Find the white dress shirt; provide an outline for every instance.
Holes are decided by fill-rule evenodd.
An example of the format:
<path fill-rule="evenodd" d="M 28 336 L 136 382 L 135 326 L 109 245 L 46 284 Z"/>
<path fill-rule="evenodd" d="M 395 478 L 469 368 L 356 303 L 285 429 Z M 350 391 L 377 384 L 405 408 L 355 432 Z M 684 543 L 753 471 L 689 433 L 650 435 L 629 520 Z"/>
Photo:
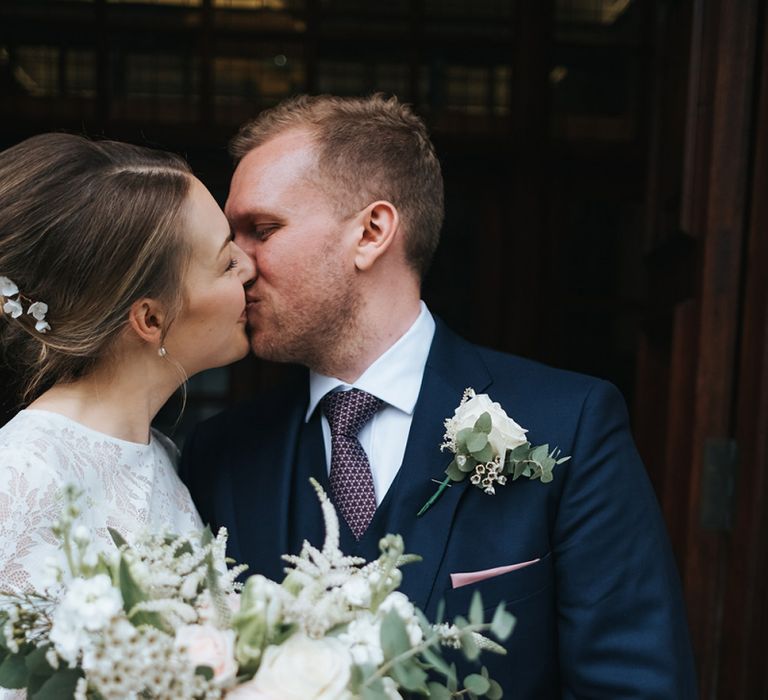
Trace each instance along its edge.
<path fill-rule="evenodd" d="M 305 420 L 309 421 L 322 398 L 329 392 L 357 388 L 375 396 L 383 401 L 384 405 L 360 431 L 358 438 L 369 459 L 372 473 L 377 505 L 381 503 L 401 466 L 427 359 L 435 330 L 435 321 L 422 300 L 420 314 L 407 332 L 386 351 L 351 385 L 336 378 L 310 372 L 309 382 L 310 398 Z M 330 472 L 331 456 L 331 435 L 329 423 L 321 410 L 321 419 L 327 466 Z"/>

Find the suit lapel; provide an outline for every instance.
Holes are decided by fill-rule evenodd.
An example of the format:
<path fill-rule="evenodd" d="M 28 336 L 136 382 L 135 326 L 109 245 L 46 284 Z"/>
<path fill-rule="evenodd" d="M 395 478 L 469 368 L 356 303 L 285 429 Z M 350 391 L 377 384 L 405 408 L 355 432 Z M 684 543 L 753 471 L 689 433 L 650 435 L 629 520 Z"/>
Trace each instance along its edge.
<path fill-rule="evenodd" d="M 417 518 L 416 513 L 438 487 L 432 480 L 443 481 L 445 469 L 453 458 L 449 453 L 440 451 L 444 430 L 444 420 L 452 415 L 467 387 L 473 387 L 478 393 L 485 390 L 492 381 L 484 363 L 474 347 L 451 332 L 438 320 L 435 334 L 415 410 L 402 466 L 393 485 L 392 506 L 386 531 L 402 534 L 407 552 L 420 555 L 423 561 L 404 567 L 401 590 L 424 610 L 429 600 L 448 540 L 457 507 L 469 480 L 453 484 L 423 516 Z"/>

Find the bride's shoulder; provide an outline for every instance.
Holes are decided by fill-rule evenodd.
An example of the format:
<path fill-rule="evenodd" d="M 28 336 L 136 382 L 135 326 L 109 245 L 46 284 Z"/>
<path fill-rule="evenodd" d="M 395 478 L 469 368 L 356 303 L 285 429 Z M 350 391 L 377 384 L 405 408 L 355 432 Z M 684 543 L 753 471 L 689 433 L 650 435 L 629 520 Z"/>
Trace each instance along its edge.
<path fill-rule="evenodd" d="M 20 412 L 0 429 L 0 481 L 7 483 L 14 473 L 26 475 L 27 480 L 40 480 L 45 474 L 54 479 L 61 474 L 66 455 L 57 439 L 53 426 L 38 412 L 25 410 Z"/>

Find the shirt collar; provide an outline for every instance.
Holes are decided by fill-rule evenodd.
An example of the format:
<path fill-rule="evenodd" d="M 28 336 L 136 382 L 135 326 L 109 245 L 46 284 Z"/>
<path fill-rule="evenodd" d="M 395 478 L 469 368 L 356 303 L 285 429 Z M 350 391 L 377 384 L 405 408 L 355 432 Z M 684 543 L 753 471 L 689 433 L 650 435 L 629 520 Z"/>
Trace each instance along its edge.
<path fill-rule="evenodd" d="M 435 330 L 435 321 L 422 300 L 420 314 L 410 328 L 387 350 L 351 385 L 337 378 L 323 375 L 310 371 L 309 376 L 309 403 L 305 418 L 305 422 L 309 420 L 322 398 L 330 391 L 357 388 L 375 396 L 390 405 L 410 415 L 414 410 L 420 389 L 423 374 Z"/>

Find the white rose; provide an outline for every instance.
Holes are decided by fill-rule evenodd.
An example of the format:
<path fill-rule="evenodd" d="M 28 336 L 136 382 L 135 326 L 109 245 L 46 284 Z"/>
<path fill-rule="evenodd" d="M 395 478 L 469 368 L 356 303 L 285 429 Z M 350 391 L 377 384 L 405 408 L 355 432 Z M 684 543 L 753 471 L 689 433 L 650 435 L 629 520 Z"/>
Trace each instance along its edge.
<path fill-rule="evenodd" d="M 465 428 L 472 428 L 479 417 L 486 412 L 490 414 L 492 422 L 492 427 L 488 440 L 495 453 L 503 457 L 506 451 L 527 443 L 527 439 L 525 435 L 527 431 L 507 415 L 498 402 L 492 402 L 487 394 L 478 394 L 471 398 L 455 410 L 454 416 L 450 423 L 455 432 Z"/>
<path fill-rule="evenodd" d="M 225 694 L 225 698 L 228 700 L 274 700 L 258 690 L 254 681 L 250 681 L 236 687 Z"/>
<path fill-rule="evenodd" d="M 280 646 L 270 646 L 265 650 L 262 662 L 253 680 L 241 686 L 226 696 L 240 700 L 352 700 L 347 688 L 350 678 L 351 657 L 344 645 L 337 639 L 331 638 L 311 639 L 300 633 L 290 638 Z"/>
<path fill-rule="evenodd" d="M 194 666 L 207 666 L 212 669 L 215 682 L 221 685 L 228 683 L 235 678 L 238 669 L 234 654 L 235 634 L 233 630 L 221 630 L 208 625 L 185 625 L 176 630 L 175 646 L 181 648 Z"/>

